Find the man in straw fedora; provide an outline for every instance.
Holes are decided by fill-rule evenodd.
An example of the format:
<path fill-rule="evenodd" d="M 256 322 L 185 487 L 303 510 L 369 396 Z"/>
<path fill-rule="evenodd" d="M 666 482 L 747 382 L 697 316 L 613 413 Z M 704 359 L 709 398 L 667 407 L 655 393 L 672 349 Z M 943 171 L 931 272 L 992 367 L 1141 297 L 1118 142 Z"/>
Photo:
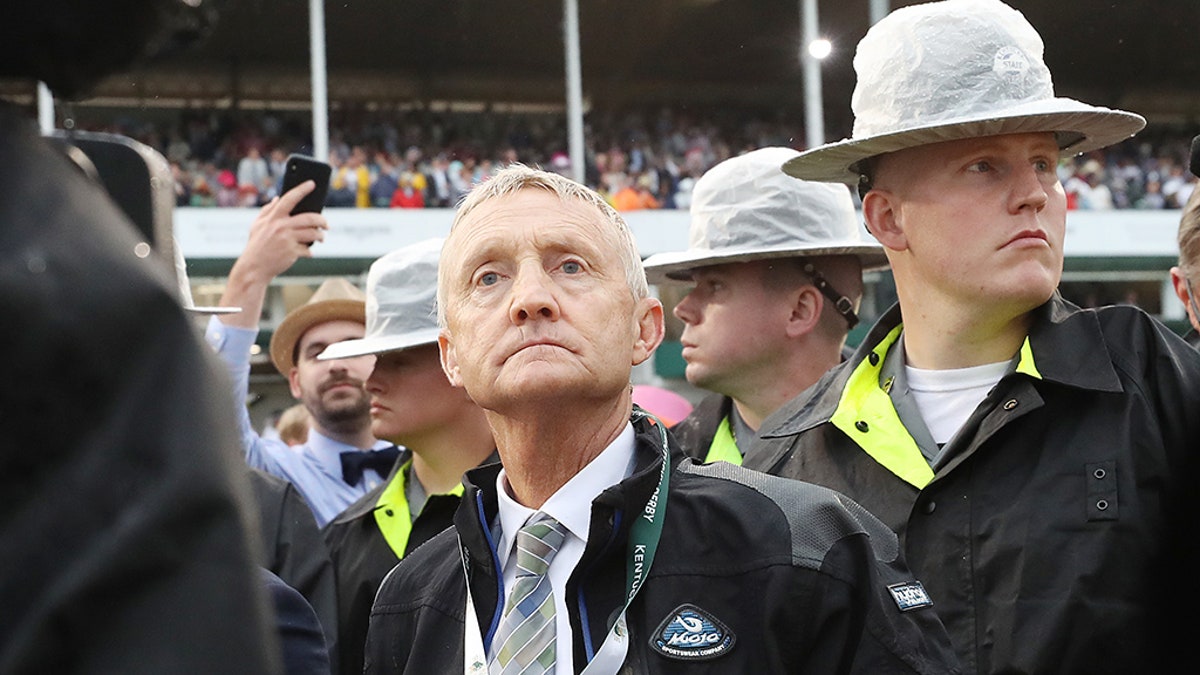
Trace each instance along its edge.
<path fill-rule="evenodd" d="M 857 46 L 854 137 L 807 151 L 783 166 L 795 178 L 859 184 L 867 228 L 887 249 L 900 303 L 882 316 L 852 358 L 767 420 L 753 467 L 833 487 L 860 502 L 901 534 L 910 566 L 924 582 L 967 670 L 982 673 L 1132 673 L 1178 666 L 1187 642 L 1169 607 L 1195 600 L 1195 520 L 1184 490 L 1194 491 L 1194 468 L 1200 421 L 1200 359 L 1184 342 L 1137 308 L 1125 306 L 1082 311 L 1056 293 L 1063 266 L 1066 200 L 1054 169 L 1060 157 L 1121 141 L 1143 128 L 1142 117 L 1055 96 L 1039 35 L 1020 13 L 996 0 L 950 0 L 899 9 L 875 25 Z"/>
<path fill-rule="evenodd" d="M 688 417 L 671 429 L 683 448 L 696 460 L 741 463 L 763 420 L 840 362 L 847 334 L 858 322 L 856 312 L 862 293 L 862 270 L 887 265 L 881 245 L 863 240 L 849 190 L 845 186 L 795 180 L 782 172 L 781 165 L 799 153 L 786 147 L 762 148 L 718 163 L 697 181 L 693 191 L 689 249 L 653 255 L 644 262 L 648 281 L 657 284 L 691 282 L 692 288 L 673 310 L 685 326 L 681 338 L 688 382 L 711 392 Z"/>
<path fill-rule="evenodd" d="M 363 386 L 375 360 L 367 356 L 323 362 L 316 358 L 329 344 L 364 336 L 365 294 L 343 278 L 330 278 L 321 285 L 308 302 L 290 312 L 275 330 L 269 347 L 273 364 L 288 380 L 291 393 L 306 406 L 311 416 L 311 427 L 305 444 L 291 447 L 281 440 L 261 438 L 252 427 L 245 405 L 237 405 L 240 434 L 248 464 L 292 482 L 313 511 L 321 527 L 386 477 L 399 452 L 389 443 L 375 440 L 370 431 L 369 398 Z M 247 245 L 232 267 L 220 305 L 242 307 L 242 312 L 214 316 L 207 325 L 206 339 L 222 358 L 231 376 L 235 400 L 243 401 L 249 388 L 249 351 L 256 338 L 267 288 L 272 280 L 302 257 L 312 257 L 311 243 L 322 240 L 327 223 L 323 215 L 315 213 L 290 214 L 293 207 L 314 188 L 310 180 L 264 206 L 250 229 Z"/>
<path fill-rule="evenodd" d="M 339 631 L 339 665 L 341 673 L 362 673 L 363 653 L 371 607 L 382 580 L 403 556 L 451 525 L 463 493 L 462 474 L 495 456 L 491 432 L 482 409 L 460 388 L 452 386 L 442 370 L 437 343 L 439 330 L 436 315 L 437 269 L 443 240 L 437 237 L 406 246 L 384 255 L 372 264 L 367 277 L 366 336 L 329 345 L 319 357 L 320 361 L 375 355 L 374 367 L 365 384 L 371 398 L 371 433 L 405 448 L 391 476 L 345 510 L 326 527 L 325 536 L 337 572 Z"/>

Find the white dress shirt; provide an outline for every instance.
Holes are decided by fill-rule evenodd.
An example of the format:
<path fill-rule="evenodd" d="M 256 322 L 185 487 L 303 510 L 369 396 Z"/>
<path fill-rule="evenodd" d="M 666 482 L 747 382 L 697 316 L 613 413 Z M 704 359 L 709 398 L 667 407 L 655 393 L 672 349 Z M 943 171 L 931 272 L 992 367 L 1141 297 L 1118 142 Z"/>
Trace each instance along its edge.
<path fill-rule="evenodd" d="M 550 564 L 548 572 L 556 608 L 556 662 L 569 665 L 561 672 L 572 672 L 573 657 L 570 620 L 567 609 L 566 584 L 586 547 L 592 502 L 600 493 L 632 475 L 635 443 L 632 425 L 628 423 L 612 443 L 549 498 L 538 511 L 527 508 L 514 500 L 508 491 L 506 473 L 502 470 L 497 479 L 498 508 L 501 531 L 497 539 L 499 559 L 503 562 L 505 601 L 511 591 L 517 572 L 514 534 L 537 512 L 548 514 L 566 527 L 567 532 L 563 545 Z"/>

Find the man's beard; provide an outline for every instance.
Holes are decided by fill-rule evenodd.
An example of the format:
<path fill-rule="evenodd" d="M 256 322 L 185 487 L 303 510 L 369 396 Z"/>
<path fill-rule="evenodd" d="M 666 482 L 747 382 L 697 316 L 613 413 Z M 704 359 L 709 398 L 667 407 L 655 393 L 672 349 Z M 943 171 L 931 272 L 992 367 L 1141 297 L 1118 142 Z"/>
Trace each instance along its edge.
<path fill-rule="evenodd" d="M 351 434 L 359 432 L 370 424 L 370 397 L 359 380 L 347 379 L 330 380 L 323 385 L 318 395 L 309 404 L 309 411 L 319 426 L 331 432 Z M 330 401 L 326 401 L 326 391 L 338 384 L 350 384 L 356 387 L 357 393 L 352 399 L 342 396 Z"/>

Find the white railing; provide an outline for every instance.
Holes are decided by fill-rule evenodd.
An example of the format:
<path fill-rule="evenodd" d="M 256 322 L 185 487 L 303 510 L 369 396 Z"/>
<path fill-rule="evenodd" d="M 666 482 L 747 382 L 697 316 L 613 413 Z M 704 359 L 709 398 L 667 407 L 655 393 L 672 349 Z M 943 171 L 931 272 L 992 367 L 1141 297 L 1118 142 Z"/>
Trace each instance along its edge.
<path fill-rule="evenodd" d="M 316 258 L 350 258 L 372 260 L 396 248 L 430 237 L 446 236 L 453 216 L 452 209 L 372 209 L 330 208 L 325 211 L 331 226 L 324 243 L 313 249 Z M 1176 234 L 1181 213 L 1177 210 L 1115 210 L 1111 211 L 1073 211 L 1068 215 L 1065 251 L 1068 257 L 1177 256 Z M 239 255 L 246 242 L 247 230 L 256 213 L 254 209 L 181 207 L 176 209 L 174 223 L 177 242 L 187 259 L 233 259 Z M 688 213 L 682 210 L 649 210 L 629 212 L 624 215 L 634 232 L 643 256 L 687 248 Z"/>

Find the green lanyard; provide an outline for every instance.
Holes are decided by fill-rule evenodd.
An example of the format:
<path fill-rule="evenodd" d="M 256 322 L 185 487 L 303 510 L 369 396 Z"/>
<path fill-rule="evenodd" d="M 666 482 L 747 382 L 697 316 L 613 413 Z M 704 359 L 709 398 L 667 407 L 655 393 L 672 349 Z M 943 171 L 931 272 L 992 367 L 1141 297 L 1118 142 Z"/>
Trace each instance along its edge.
<path fill-rule="evenodd" d="M 631 526 L 629 541 L 629 559 L 627 563 L 627 580 L 629 589 L 625 609 L 629 606 L 639 590 L 654 558 L 661 535 L 665 517 L 666 495 L 669 487 L 670 465 L 667 434 L 665 426 L 656 418 L 641 410 L 636 410 L 632 418 L 634 423 L 646 419 L 659 430 L 662 449 L 662 463 L 660 471 L 659 483 L 645 505 L 642 512 Z"/>
<path fill-rule="evenodd" d="M 655 556 L 665 520 L 666 496 L 669 488 L 670 464 L 666 427 L 656 418 L 640 410 L 635 410 L 631 419 L 634 424 L 645 419 L 659 430 L 662 449 L 662 463 L 658 485 L 631 526 L 628 546 L 626 602 L 604 642 L 589 662 L 581 675 L 606 675 L 618 673 L 627 653 L 629 636 L 626 613 L 641 588 Z M 464 674 L 473 675 L 487 672 L 487 660 L 468 580 L 467 587 L 464 662 Z M 470 579 L 464 558 L 464 580 Z M 460 551 L 464 550 L 460 540 Z"/>

